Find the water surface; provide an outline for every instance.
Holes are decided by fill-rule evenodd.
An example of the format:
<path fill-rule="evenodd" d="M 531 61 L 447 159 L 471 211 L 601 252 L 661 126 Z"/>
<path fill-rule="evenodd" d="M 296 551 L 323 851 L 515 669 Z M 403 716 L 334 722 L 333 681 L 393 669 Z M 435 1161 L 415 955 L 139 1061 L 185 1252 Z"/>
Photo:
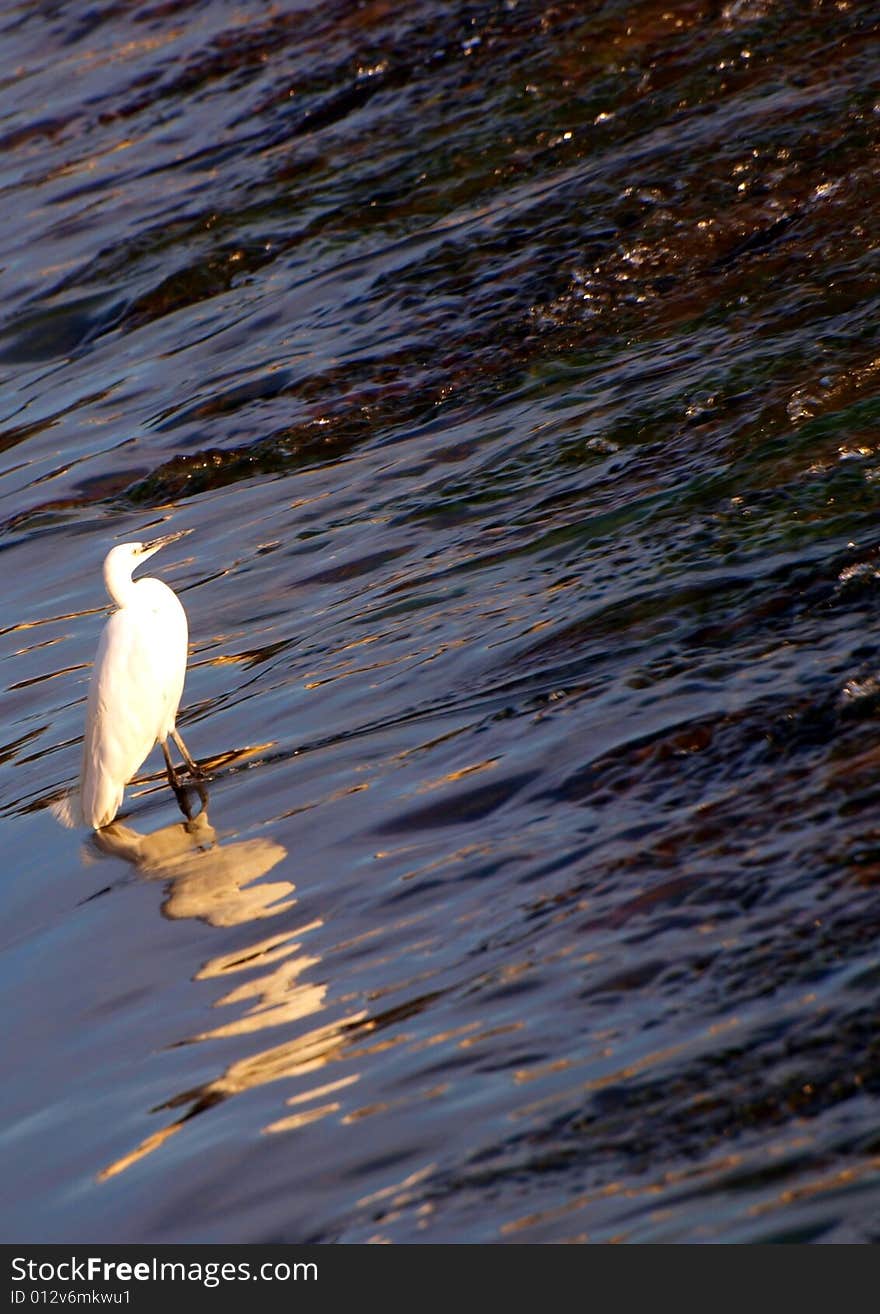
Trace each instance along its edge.
<path fill-rule="evenodd" d="M 0 264 L 0 542 L 4 703 L 0 984 L 6 1004 L 3 1239 L 35 1241 L 876 1241 L 880 1203 L 878 1016 L 880 467 L 877 63 L 880 31 L 867 6 L 841 2 L 369 3 L 47 3 L 0 4 Z M 105 611 L 100 565 L 111 544 L 183 528 L 196 532 L 149 563 L 186 604 L 192 647 L 180 728 L 210 777 L 207 813 L 186 824 L 152 755 L 115 824 L 97 837 L 61 830 L 47 808 L 77 777 L 87 678 Z"/>

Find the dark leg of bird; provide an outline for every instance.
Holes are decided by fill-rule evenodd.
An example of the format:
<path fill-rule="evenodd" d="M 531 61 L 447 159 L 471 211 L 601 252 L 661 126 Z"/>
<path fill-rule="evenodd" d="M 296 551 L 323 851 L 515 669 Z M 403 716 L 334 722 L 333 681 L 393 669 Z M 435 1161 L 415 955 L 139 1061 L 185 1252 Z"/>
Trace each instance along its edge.
<path fill-rule="evenodd" d="M 192 790 L 181 785 L 176 792 L 178 805 L 188 822 L 193 822 L 194 818 L 202 813 L 207 813 L 208 799 L 207 791 L 199 779 L 194 784 L 195 791 L 198 795 L 201 807 L 196 813 L 192 806 Z"/>
<path fill-rule="evenodd" d="M 191 756 L 176 727 L 170 732 L 191 774 L 195 778 L 200 777 L 202 773 L 198 765 Z"/>
<path fill-rule="evenodd" d="M 194 814 L 188 791 L 182 787 L 175 791 L 176 795 L 178 806 L 188 822 L 193 822 Z"/>
<path fill-rule="evenodd" d="M 174 792 L 179 808 L 188 821 L 193 821 L 193 812 L 187 791 L 182 785 L 171 760 L 166 743 L 162 743 L 161 747 L 165 758 L 167 775 L 169 783 Z M 203 808 L 206 804 L 203 799 Z"/>
<path fill-rule="evenodd" d="M 168 780 L 175 794 L 179 807 L 188 821 L 192 821 L 194 816 L 193 810 L 191 806 L 188 792 L 181 783 L 171 760 L 167 745 L 165 742 L 161 746 L 165 758 Z M 207 792 L 202 782 L 201 774 L 196 767 L 195 772 L 195 786 L 201 805 L 201 810 L 206 812 L 208 804 Z"/>
<path fill-rule="evenodd" d="M 169 783 L 176 794 L 180 793 L 181 787 L 167 747 L 167 742 L 162 742 L 161 746 L 166 764 L 166 770 Z"/>

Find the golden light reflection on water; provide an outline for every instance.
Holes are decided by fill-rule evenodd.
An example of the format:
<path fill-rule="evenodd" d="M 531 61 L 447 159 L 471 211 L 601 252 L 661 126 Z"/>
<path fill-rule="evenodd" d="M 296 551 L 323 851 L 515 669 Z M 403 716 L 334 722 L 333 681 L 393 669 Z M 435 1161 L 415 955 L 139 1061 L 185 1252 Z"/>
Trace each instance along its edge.
<path fill-rule="evenodd" d="M 285 1078 L 300 1077 L 318 1069 L 343 1054 L 350 1029 L 366 1017 L 361 1011 L 324 1027 L 318 1027 L 288 1042 L 253 1054 L 228 1066 L 218 1078 L 172 1097 L 160 1106 L 160 1110 L 187 1106 L 185 1113 L 175 1121 L 144 1139 L 138 1146 L 100 1171 L 97 1176 L 100 1182 L 117 1175 L 161 1146 L 191 1119 L 230 1097 Z M 272 1122 L 262 1129 L 267 1133 L 293 1130 L 337 1111 L 340 1105 L 331 1101 Z M 325 1082 L 312 1089 L 299 1093 L 287 1103 L 305 1103 L 321 1098 L 329 1087 Z M 355 1083 L 360 1077 L 357 1072 L 329 1085 L 335 1089 Z M 313 997 L 315 1008 L 320 1006 L 322 992 L 318 991 Z"/>
<path fill-rule="evenodd" d="M 771 1168 L 773 1162 L 783 1163 L 815 1147 L 808 1135 L 783 1136 L 778 1142 L 750 1154 L 744 1151 L 720 1155 L 701 1163 L 665 1172 L 644 1182 L 612 1181 L 579 1194 L 564 1203 L 525 1214 L 502 1224 L 499 1235 L 508 1236 L 546 1226 L 615 1198 L 627 1201 L 647 1200 L 654 1196 L 661 1203 L 648 1214 L 654 1224 L 674 1220 L 679 1205 L 700 1193 L 710 1195 L 722 1190 L 726 1181 L 736 1181 L 737 1174 L 748 1178 Z M 761 1217 L 802 1202 L 858 1188 L 864 1180 L 875 1178 L 880 1169 L 880 1156 L 867 1156 L 859 1162 L 845 1167 L 817 1165 L 804 1171 L 796 1185 L 785 1187 L 776 1194 L 752 1203 L 744 1201 L 742 1215 L 745 1219 Z M 567 1240 L 605 1239 L 584 1232 Z M 709 1218 L 703 1226 L 707 1239 L 713 1239 Z"/>
<path fill-rule="evenodd" d="M 319 965 L 320 958 L 298 953 L 263 976 L 243 983 L 216 1001 L 217 1007 L 246 1003 L 250 1004 L 244 1015 L 230 1022 L 200 1033 L 194 1038 L 198 1040 L 248 1034 L 268 1027 L 299 1020 L 319 1010 L 323 1006 L 327 985 L 302 984 L 297 979 L 304 970 Z M 286 952 L 291 953 L 300 946 L 292 942 Z"/>
<path fill-rule="evenodd" d="M 846 1167 L 832 1167 L 825 1171 L 818 1167 L 815 1176 L 801 1181 L 796 1185 L 784 1188 L 774 1196 L 750 1206 L 747 1214 L 757 1217 L 794 1204 L 820 1196 L 830 1194 L 856 1186 L 865 1179 L 875 1179 L 880 1171 L 880 1156 L 867 1156 L 859 1162 Z"/>
<path fill-rule="evenodd" d="M 634 1185 L 632 1181 L 612 1181 L 580 1194 L 562 1204 L 526 1214 L 500 1225 L 500 1235 L 506 1236 L 562 1219 L 598 1203 L 612 1199 L 636 1200 L 660 1196 L 676 1187 L 704 1181 L 715 1181 L 721 1175 L 732 1171 L 741 1165 L 743 1156 L 739 1154 L 730 1154 L 717 1157 L 703 1164 L 666 1172 L 656 1179 Z"/>
<path fill-rule="evenodd" d="M 119 821 L 97 833 L 91 842 L 100 853 L 126 860 L 145 876 L 169 882 L 163 913 L 170 918 L 197 918 L 214 927 L 231 927 L 274 916 L 295 906 L 294 885 L 288 880 L 260 880 L 286 856 L 285 847 L 265 837 L 220 843 L 205 810 L 191 821 L 176 823 L 146 835 Z M 225 979 L 250 972 L 249 978 L 234 984 L 213 1003 L 216 1008 L 242 1009 L 238 1015 L 185 1039 L 190 1043 L 244 1036 L 313 1018 L 325 1007 L 328 984 L 301 979 L 321 966 L 319 956 L 302 951 L 303 938 L 322 924 L 316 920 L 297 929 L 270 935 L 206 960 L 193 979 Z M 230 1063 L 215 1079 L 170 1097 L 155 1111 L 185 1107 L 185 1113 L 97 1173 L 101 1182 L 116 1176 L 166 1144 L 190 1119 L 234 1095 L 276 1081 L 318 1071 L 344 1051 L 352 1028 L 361 1034 L 373 1028 L 362 1010 L 324 1025 L 313 1026 L 304 1033 Z M 292 1131 L 338 1111 L 340 1105 L 326 1096 L 359 1080 L 356 1072 L 338 1080 L 318 1083 L 312 1090 L 298 1091 L 287 1103 L 303 1107 L 263 1128 L 267 1132 Z"/>
<path fill-rule="evenodd" d="M 96 833 L 92 842 L 103 854 L 124 859 L 149 878 L 171 882 L 163 911 L 168 918 L 198 918 L 214 926 L 230 926 L 275 915 L 294 906 L 294 886 L 288 881 L 256 883 L 286 856 L 285 847 L 265 837 L 220 844 L 205 811 L 191 821 L 175 823 L 146 835 L 118 821 Z"/>

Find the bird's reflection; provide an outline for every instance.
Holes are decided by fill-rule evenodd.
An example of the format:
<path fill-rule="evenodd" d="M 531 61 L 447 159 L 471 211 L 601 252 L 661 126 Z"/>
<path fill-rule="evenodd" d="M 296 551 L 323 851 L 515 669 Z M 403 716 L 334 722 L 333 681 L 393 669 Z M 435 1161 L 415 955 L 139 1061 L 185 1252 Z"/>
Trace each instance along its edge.
<path fill-rule="evenodd" d="M 198 918 L 217 928 L 273 916 L 293 906 L 294 885 L 288 881 L 256 883 L 286 856 L 285 847 L 265 837 L 220 844 L 205 809 L 191 820 L 172 824 L 147 835 L 122 822 L 115 822 L 95 833 L 90 843 L 102 853 L 126 860 L 147 877 L 171 882 L 162 913 L 171 919 Z"/>
<path fill-rule="evenodd" d="M 119 820 L 92 835 L 90 852 L 125 859 L 147 878 L 167 881 L 167 894 L 162 911 L 168 918 L 197 918 L 214 927 L 230 927 L 275 916 L 295 906 L 295 886 L 288 880 L 261 880 L 287 855 L 284 846 L 266 837 L 220 842 L 204 808 L 198 815 L 147 834 Z M 314 922 L 294 930 L 282 930 L 209 959 L 196 974 L 197 979 L 234 979 L 214 1007 L 229 1008 L 232 1016 L 186 1039 L 190 1042 L 211 1041 L 309 1021 L 324 1008 L 327 985 L 301 979 L 320 965 L 319 958 L 302 951 L 302 938 L 322 924 Z M 311 1074 L 342 1054 L 351 1035 L 373 1028 L 361 1011 L 329 1023 L 308 1026 L 297 1035 L 233 1061 L 215 1078 L 169 1098 L 153 1112 L 183 1108 L 182 1114 L 99 1172 L 100 1181 L 116 1176 L 163 1145 L 197 1115 L 242 1092 L 274 1081 Z M 319 1080 L 287 1101 L 296 1110 L 263 1129 L 267 1132 L 288 1131 L 336 1111 L 340 1106 L 329 1095 L 358 1080 L 355 1073 L 331 1081 Z"/>

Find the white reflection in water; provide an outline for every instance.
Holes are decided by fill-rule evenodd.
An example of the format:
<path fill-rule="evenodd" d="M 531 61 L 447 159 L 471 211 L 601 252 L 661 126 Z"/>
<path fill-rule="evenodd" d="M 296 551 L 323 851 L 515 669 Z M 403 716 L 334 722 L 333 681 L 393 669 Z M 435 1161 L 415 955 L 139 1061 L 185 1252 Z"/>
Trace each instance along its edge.
<path fill-rule="evenodd" d="M 204 810 L 192 820 L 175 823 L 147 835 L 119 821 L 95 833 L 90 842 L 105 854 L 126 860 L 147 877 L 171 882 L 162 912 L 171 919 L 199 918 L 214 926 L 230 926 L 278 914 L 294 905 L 294 885 L 288 881 L 255 884 L 286 856 L 286 848 L 269 838 L 256 838 L 221 844 Z"/>

